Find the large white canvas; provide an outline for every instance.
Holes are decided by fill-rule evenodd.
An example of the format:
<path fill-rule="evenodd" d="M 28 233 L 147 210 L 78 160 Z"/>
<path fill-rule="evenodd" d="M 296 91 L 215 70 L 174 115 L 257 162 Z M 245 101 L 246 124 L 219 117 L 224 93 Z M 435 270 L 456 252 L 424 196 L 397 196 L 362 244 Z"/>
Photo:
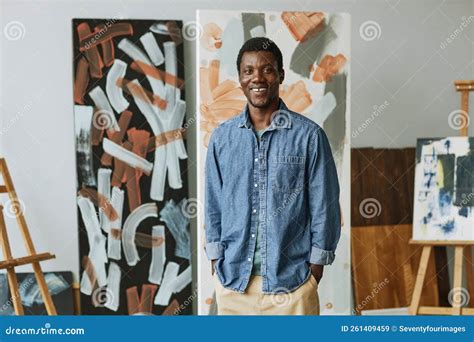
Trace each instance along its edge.
<path fill-rule="evenodd" d="M 247 101 L 239 89 L 235 62 L 239 49 L 245 40 L 254 36 L 265 36 L 273 40 L 282 50 L 284 62 L 285 78 L 280 95 L 289 108 L 305 115 L 320 125 L 327 133 L 336 162 L 341 189 L 341 207 L 344 224 L 334 263 L 325 267 L 323 279 L 319 287 L 321 315 L 339 315 L 350 314 L 350 157 L 350 17 L 346 14 L 332 14 L 320 12 L 259 12 L 198 10 L 196 27 L 200 37 L 197 48 L 198 92 L 197 111 L 199 127 L 198 132 L 198 201 L 204 204 L 204 167 L 208 141 L 212 130 L 221 122 L 239 113 Z M 198 217 L 198 282 L 199 314 L 215 314 L 214 290 L 211 275 L 211 268 L 204 251 L 205 239 L 203 210 Z M 229 101 L 224 110 L 219 110 L 222 97 Z M 301 31 L 300 27 L 308 27 L 307 32 Z M 331 73 L 331 65 L 336 67 Z"/>

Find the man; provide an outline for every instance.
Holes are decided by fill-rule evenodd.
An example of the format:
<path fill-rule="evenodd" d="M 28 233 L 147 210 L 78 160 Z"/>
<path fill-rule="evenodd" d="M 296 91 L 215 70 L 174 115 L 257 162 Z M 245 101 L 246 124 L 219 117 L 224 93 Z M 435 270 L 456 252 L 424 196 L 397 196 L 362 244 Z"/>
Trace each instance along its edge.
<path fill-rule="evenodd" d="M 319 315 L 319 303 L 317 287 L 322 277 L 324 265 L 333 263 L 340 232 L 339 185 L 334 161 L 326 134 L 316 123 L 300 114 L 290 111 L 279 97 L 279 87 L 285 77 L 281 52 L 274 42 L 266 38 L 252 38 L 243 44 L 237 58 L 237 66 L 240 84 L 248 103 L 240 114 L 220 124 L 213 132 L 209 142 L 205 170 L 205 214 L 206 252 L 208 259 L 212 261 L 212 271 L 216 288 L 216 297 L 219 314 L 240 314 L 267 315 L 282 314 Z"/>

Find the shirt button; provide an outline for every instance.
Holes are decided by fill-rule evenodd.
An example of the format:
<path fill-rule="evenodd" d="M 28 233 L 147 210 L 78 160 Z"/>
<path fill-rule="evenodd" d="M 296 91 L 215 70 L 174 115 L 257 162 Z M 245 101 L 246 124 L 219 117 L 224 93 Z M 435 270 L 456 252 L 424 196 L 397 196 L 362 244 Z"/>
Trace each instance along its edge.
<path fill-rule="evenodd" d="M 255 236 L 255 234 L 252 234 L 251 237 L 254 238 Z"/>
<path fill-rule="evenodd" d="M 253 213 L 256 213 L 258 211 L 255 209 L 253 209 Z"/>
<path fill-rule="evenodd" d="M 258 160 L 258 158 L 255 158 L 255 162 L 259 161 Z"/>
<path fill-rule="evenodd" d="M 248 260 L 250 263 L 252 259 L 250 258 L 248 258 Z"/>
<path fill-rule="evenodd" d="M 253 185 L 256 187 L 258 187 L 258 184 L 256 183 Z"/>

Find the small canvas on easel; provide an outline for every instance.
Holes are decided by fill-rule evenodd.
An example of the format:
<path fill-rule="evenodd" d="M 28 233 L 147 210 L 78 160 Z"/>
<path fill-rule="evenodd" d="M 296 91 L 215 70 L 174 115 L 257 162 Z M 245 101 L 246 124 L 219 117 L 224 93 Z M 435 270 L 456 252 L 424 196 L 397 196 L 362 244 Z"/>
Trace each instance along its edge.
<path fill-rule="evenodd" d="M 413 230 L 413 240 L 444 240 L 459 241 L 474 240 L 474 137 L 448 137 L 446 138 L 418 139 L 416 153 Z"/>

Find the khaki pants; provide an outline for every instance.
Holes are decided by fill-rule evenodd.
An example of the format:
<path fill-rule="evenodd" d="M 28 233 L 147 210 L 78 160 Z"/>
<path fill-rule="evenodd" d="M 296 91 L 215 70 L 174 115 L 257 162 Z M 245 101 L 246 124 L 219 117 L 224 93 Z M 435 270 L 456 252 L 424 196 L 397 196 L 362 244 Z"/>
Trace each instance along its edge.
<path fill-rule="evenodd" d="M 319 315 L 319 299 L 317 290 L 318 286 L 315 278 L 311 275 L 307 281 L 293 292 L 278 294 L 264 294 L 262 291 L 262 276 L 251 276 L 246 292 L 242 293 L 227 289 L 222 286 L 215 272 L 213 277 L 215 285 L 218 315 Z"/>

